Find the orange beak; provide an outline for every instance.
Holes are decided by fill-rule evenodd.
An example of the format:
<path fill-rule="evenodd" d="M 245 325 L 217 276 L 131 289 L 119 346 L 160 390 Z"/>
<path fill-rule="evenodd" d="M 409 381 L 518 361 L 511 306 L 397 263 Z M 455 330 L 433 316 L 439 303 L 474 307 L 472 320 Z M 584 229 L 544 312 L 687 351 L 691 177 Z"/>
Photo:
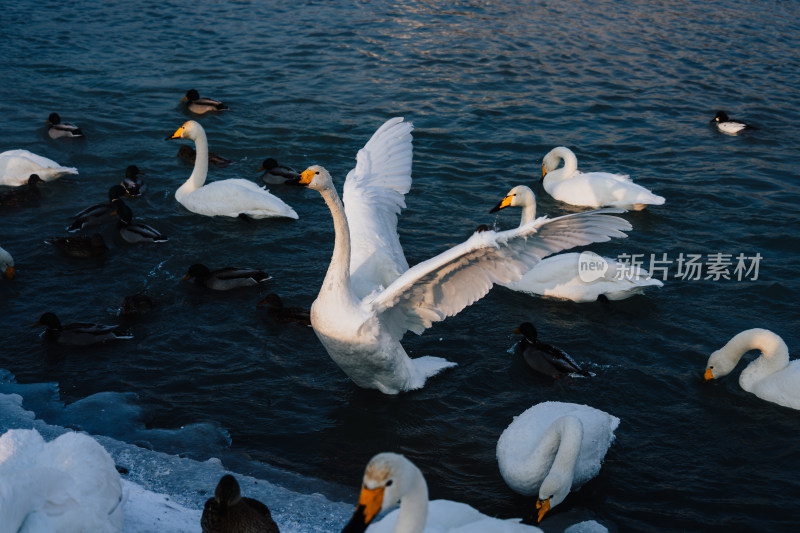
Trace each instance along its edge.
<path fill-rule="evenodd" d="M 713 372 L 711 368 L 707 368 L 705 371 L 704 376 L 705 381 L 709 381 L 714 379 L 714 377 Z"/>
<path fill-rule="evenodd" d="M 538 522 L 541 522 L 546 513 L 550 510 L 550 500 L 549 498 L 545 500 L 538 500 L 536 504 L 536 508 L 538 509 Z"/>
<path fill-rule="evenodd" d="M 6 268 L 3 275 L 8 279 L 13 279 L 14 275 L 15 275 L 15 271 L 14 267 L 9 265 Z"/>
<path fill-rule="evenodd" d="M 382 486 L 374 489 L 367 489 L 366 487 L 362 487 L 359 499 L 359 506 L 364 506 L 365 523 L 369 524 L 380 511 L 382 506 L 384 493 L 384 487 Z"/>

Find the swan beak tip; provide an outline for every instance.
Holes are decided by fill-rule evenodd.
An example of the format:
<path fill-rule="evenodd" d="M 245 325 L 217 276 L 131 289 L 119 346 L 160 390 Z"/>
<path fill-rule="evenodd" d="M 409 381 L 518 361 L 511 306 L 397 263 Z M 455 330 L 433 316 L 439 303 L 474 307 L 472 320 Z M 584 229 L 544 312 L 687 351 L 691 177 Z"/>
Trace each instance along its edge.
<path fill-rule="evenodd" d="M 15 268 L 12 266 L 7 266 L 3 274 L 3 276 L 7 278 L 8 279 L 13 279 L 15 274 Z"/>
<path fill-rule="evenodd" d="M 504 208 L 510 206 L 513 199 L 513 195 L 510 195 L 503 198 L 495 207 L 490 210 L 489 214 L 495 213 Z"/>
<path fill-rule="evenodd" d="M 707 368 L 704 373 L 704 381 L 709 381 L 714 379 L 714 377 L 713 372 L 711 368 Z"/>
<path fill-rule="evenodd" d="M 538 509 L 538 522 L 541 522 L 546 513 L 550 510 L 550 500 L 549 498 L 545 500 L 538 500 L 536 504 L 536 508 Z"/>

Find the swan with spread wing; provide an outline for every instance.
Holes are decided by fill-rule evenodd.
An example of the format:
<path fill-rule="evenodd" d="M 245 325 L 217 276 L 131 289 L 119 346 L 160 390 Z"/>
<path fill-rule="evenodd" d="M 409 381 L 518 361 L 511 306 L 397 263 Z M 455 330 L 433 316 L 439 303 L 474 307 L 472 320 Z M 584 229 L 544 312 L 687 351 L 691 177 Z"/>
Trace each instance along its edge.
<path fill-rule="evenodd" d="M 315 332 L 333 360 L 359 387 L 376 389 L 388 395 L 420 388 L 428 378 L 455 364 L 442 358 L 428 356 L 411 359 L 399 343 L 407 330 L 420 334 L 434 323 L 456 314 L 488 293 L 493 284 L 514 282 L 547 255 L 572 247 L 626 236 L 623 232 L 632 228 L 626 220 L 608 214 L 624 212 L 618 208 L 572 214 L 552 219 L 541 217 L 524 226 L 510 230 L 477 232 L 465 241 L 428 260 L 409 268 L 397 235 L 397 218 L 411 185 L 412 125 L 398 116 L 384 123 L 358 153 L 356 167 L 348 173 L 344 186 L 344 205 L 337 194 L 330 174 L 321 166 L 311 166 L 301 174 L 300 183 L 319 192 L 330 209 L 334 222 L 335 240 L 332 258 L 320 291 L 311 308 L 311 322 Z"/>

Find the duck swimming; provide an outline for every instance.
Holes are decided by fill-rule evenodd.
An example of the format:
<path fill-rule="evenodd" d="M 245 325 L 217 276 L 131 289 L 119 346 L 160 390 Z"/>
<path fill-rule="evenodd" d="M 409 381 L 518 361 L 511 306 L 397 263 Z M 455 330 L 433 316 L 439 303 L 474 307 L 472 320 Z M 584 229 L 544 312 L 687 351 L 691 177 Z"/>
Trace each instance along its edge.
<path fill-rule="evenodd" d="M 183 102 L 187 102 L 186 106 L 189 111 L 195 114 L 204 114 L 208 112 L 226 110 L 230 108 L 222 102 L 211 98 L 201 98 L 197 90 L 193 89 L 190 89 L 181 101 Z"/>
<path fill-rule="evenodd" d="M 522 334 L 523 338 L 516 346 L 515 353 L 520 355 L 531 369 L 535 371 L 553 378 L 558 378 L 566 374 L 576 373 L 588 377 L 590 373 L 582 369 L 574 359 L 561 349 L 538 340 L 538 332 L 532 323 L 526 321 L 513 331 Z"/>
<path fill-rule="evenodd" d="M 33 326 L 46 326 L 43 336 L 45 339 L 67 345 L 84 346 L 106 342 L 112 340 L 133 339 L 132 335 L 118 326 L 106 325 L 91 323 L 73 323 L 62 325 L 57 316 L 51 312 L 45 312 Z"/>
<path fill-rule="evenodd" d="M 84 137 L 82 130 L 76 125 L 69 123 L 62 123 L 60 116 L 56 113 L 50 113 L 48 120 L 49 125 L 48 130 L 48 134 L 52 139 L 65 138 Z"/>
<path fill-rule="evenodd" d="M 269 508 L 258 500 L 242 496 L 240 487 L 234 476 L 227 474 L 220 479 L 215 489 L 214 496 L 206 501 L 201 518 L 202 533 L 279 533 L 278 527 L 272 518 Z"/>
<path fill-rule="evenodd" d="M 300 173 L 290 167 L 281 165 L 273 158 L 266 158 L 257 172 L 263 171 L 265 173 L 260 177 L 265 184 L 283 184 L 289 182 L 295 183 L 299 181 Z"/>
<path fill-rule="evenodd" d="M 182 158 L 194 164 L 196 158 L 196 154 L 194 149 L 187 145 L 181 145 L 176 156 Z M 231 160 L 209 151 L 208 156 L 208 160 L 210 164 L 217 166 L 225 166 L 231 163 Z"/>
<path fill-rule="evenodd" d="M 193 278 L 196 285 L 205 287 L 216 290 L 229 290 L 234 288 L 252 286 L 268 281 L 270 278 L 266 272 L 255 269 L 232 267 L 225 267 L 213 270 L 201 264 L 191 265 L 187 273 L 180 281 L 186 281 Z"/>
<path fill-rule="evenodd" d="M 126 169 L 125 177 L 121 181 L 120 186 L 122 186 L 127 196 L 134 197 L 141 195 L 145 188 L 144 184 L 138 177 L 144 173 L 135 165 L 129 165 Z"/>
<path fill-rule="evenodd" d="M 38 184 L 45 182 L 36 174 L 31 174 L 27 182 L 27 187 L 21 187 L 0 192 L 0 206 L 14 206 L 21 205 L 37 201 L 41 198 L 41 192 L 38 188 Z"/>
<path fill-rule="evenodd" d="M 718 131 L 731 135 L 735 135 L 739 132 L 746 129 L 754 129 L 751 125 L 736 120 L 732 120 L 724 111 L 718 111 L 712 121 Z"/>
<path fill-rule="evenodd" d="M 276 322 L 281 323 L 287 323 L 294 322 L 301 325 L 307 326 L 311 326 L 310 317 L 310 311 L 301 307 L 291 306 L 285 306 L 278 294 L 270 293 L 261 301 L 257 305 L 261 306 L 263 305 L 267 306 L 267 313 L 270 318 Z"/>
<path fill-rule="evenodd" d="M 121 204 L 118 208 L 118 212 L 119 220 L 117 225 L 117 229 L 121 237 L 128 243 L 161 242 L 165 242 L 169 239 L 154 228 L 144 223 L 134 222 L 132 212 L 127 205 Z"/>
<path fill-rule="evenodd" d="M 101 234 L 96 233 L 89 237 L 76 235 L 61 237 L 51 237 L 44 242 L 54 246 L 64 254 L 75 257 L 96 257 L 104 254 L 109 250 Z"/>

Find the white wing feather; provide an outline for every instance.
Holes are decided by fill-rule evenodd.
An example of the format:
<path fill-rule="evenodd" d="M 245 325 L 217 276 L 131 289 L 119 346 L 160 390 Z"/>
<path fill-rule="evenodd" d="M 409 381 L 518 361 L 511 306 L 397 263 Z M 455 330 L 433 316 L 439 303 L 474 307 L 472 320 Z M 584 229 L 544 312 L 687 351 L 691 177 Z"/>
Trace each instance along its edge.
<path fill-rule="evenodd" d="M 361 298 L 381 287 L 387 286 L 409 268 L 403 252 L 397 232 L 397 216 L 405 206 L 404 196 L 411 188 L 412 140 L 412 123 L 404 122 L 402 117 L 395 117 L 384 123 L 358 153 L 356 167 L 348 173 L 344 186 L 343 199 L 350 232 L 351 244 L 350 272 L 354 290 Z"/>
<path fill-rule="evenodd" d="M 632 229 L 628 221 L 608 214 L 624 212 L 618 209 L 602 209 L 593 211 L 567 215 L 551 219 L 541 217 L 523 226 L 502 232 L 486 231 L 473 234 L 468 240 L 408 270 L 384 290 L 375 294 L 369 304 L 387 327 L 392 337 L 399 340 L 408 329 L 419 334 L 434 323 L 456 314 L 488 293 L 493 284 L 517 281 L 536 264 L 548 255 L 577 246 L 606 241 L 613 237 L 627 237 L 623 232 Z"/>

